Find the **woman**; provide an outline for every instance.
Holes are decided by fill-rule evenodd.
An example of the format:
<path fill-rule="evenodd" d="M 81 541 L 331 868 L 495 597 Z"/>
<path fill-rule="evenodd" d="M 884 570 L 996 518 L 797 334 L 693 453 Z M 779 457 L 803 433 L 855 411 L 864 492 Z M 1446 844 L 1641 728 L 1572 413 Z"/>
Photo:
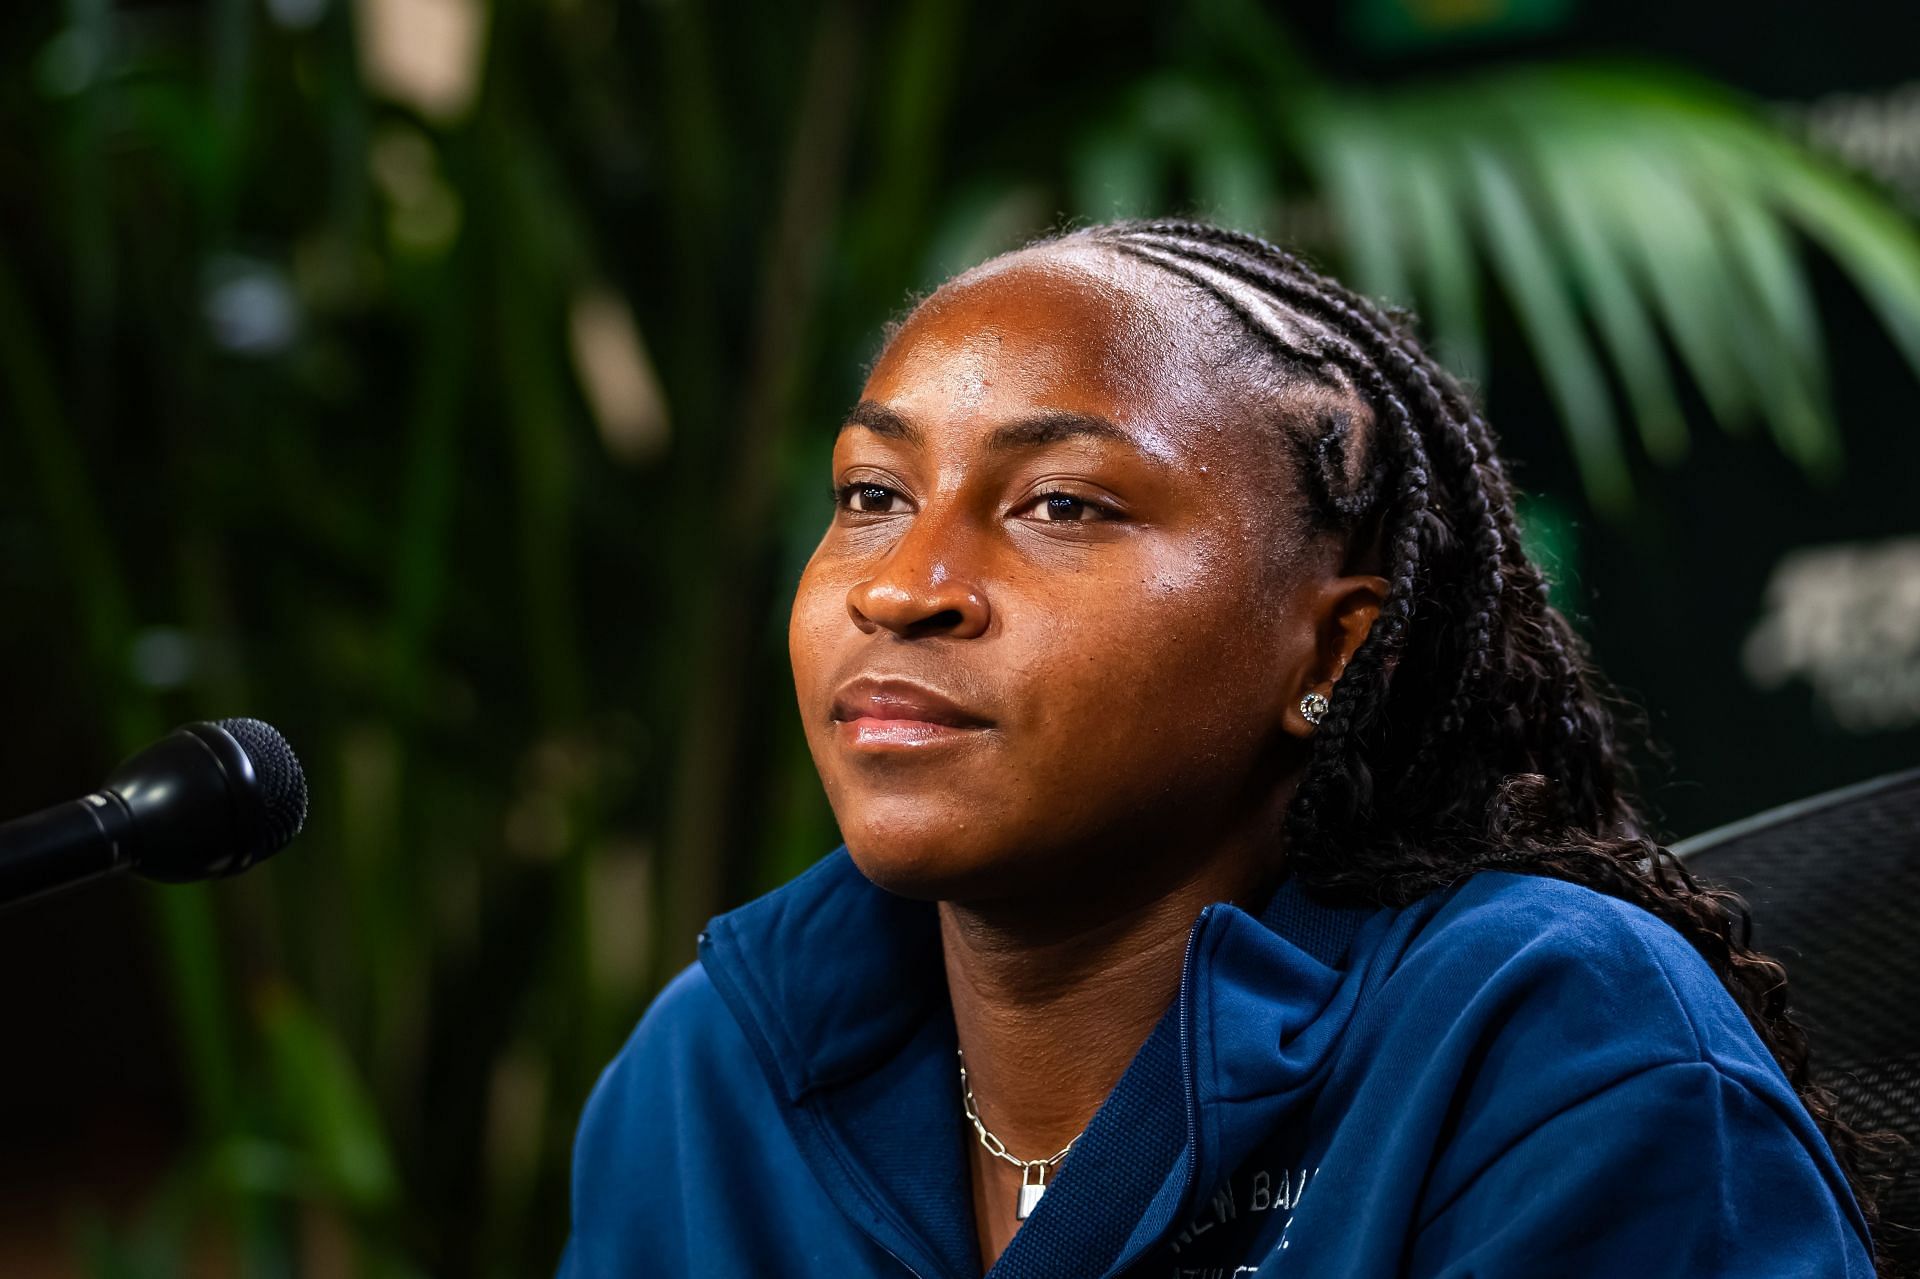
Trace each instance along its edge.
<path fill-rule="evenodd" d="M 1067 1276 L 1868 1275 L 1874 1269 L 1862 1203 L 1827 1138 L 1853 1147 L 1804 1073 L 1805 1046 L 1784 1016 L 1780 968 L 1739 943 L 1727 899 L 1699 887 L 1645 835 L 1584 654 L 1524 553 L 1492 434 L 1459 389 L 1390 317 L 1261 240 L 1193 222 L 1096 226 L 1002 257 L 948 282 L 893 332 L 835 443 L 832 520 L 800 583 L 789 633 L 799 712 L 846 845 L 785 888 L 711 922 L 695 964 L 662 994 L 589 1102 L 578 1137 L 569 1275 Z"/>

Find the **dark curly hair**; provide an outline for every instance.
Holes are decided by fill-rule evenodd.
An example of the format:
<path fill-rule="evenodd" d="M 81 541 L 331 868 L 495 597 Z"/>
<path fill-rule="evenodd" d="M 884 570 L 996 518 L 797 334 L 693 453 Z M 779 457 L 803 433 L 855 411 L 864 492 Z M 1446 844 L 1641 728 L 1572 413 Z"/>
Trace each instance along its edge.
<path fill-rule="evenodd" d="M 1191 220 L 1108 223 L 1066 233 L 1048 243 L 1093 243 L 1178 277 L 1201 291 L 1244 331 L 1252 371 L 1285 385 L 1302 378 L 1361 399 L 1374 414 L 1371 430 L 1356 431 L 1349 415 L 1324 411 L 1290 436 L 1314 525 L 1364 545 L 1390 586 L 1380 616 L 1333 691 L 1288 816 L 1289 866 L 1304 882 L 1331 895 L 1399 906 L 1488 868 L 1576 882 L 1645 909 L 1685 936 L 1719 976 L 1826 1136 L 1871 1227 L 1899 1142 L 1889 1134 L 1860 1133 L 1837 1113 L 1833 1095 L 1810 1074 L 1806 1033 L 1790 1018 L 1784 967 L 1751 946 L 1747 908 L 1735 894 L 1702 883 L 1647 831 L 1609 694 L 1578 635 L 1549 603 L 1546 579 L 1521 547 L 1514 495 L 1489 426 L 1469 396 L 1422 347 L 1403 317 L 1385 311 L 1260 238 Z"/>

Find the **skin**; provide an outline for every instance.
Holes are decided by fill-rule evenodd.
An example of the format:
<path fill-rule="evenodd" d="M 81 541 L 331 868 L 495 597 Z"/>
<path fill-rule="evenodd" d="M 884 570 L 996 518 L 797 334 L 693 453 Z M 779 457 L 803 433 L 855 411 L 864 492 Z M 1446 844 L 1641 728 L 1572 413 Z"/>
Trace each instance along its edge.
<path fill-rule="evenodd" d="M 1067 243 L 1009 255 L 950 283 L 911 316 L 882 354 L 834 450 L 835 515 L 803 575 L 790 620 L 790 651 L 807 741 L 852 857 L 870 880 L 895 893 L 937 902 L 956 1027 L 983 1120 L 1021 1158 L 1046 1157 L 1081 1132 L 1176 993 L 1187 932 L 1205 903 L 1257 898 L 1283 870 L 1284 815 L 1314 731 L 1298 709 L 1303 693 L 1330 690 L 1377 615 L 1387 587 L 1336 538 L 1310 531 L 1273 418 L 1326 407 L 1323 387 L 1253 387 L 1219 351 L 1220 319 L 1180 282 L 1093 245 Z M 1019 1171 L 970 1145 L 976 1231 L 988 1266 L 1013 1238 Z M 967 714 L 925 708 L 928 689 Z"/>

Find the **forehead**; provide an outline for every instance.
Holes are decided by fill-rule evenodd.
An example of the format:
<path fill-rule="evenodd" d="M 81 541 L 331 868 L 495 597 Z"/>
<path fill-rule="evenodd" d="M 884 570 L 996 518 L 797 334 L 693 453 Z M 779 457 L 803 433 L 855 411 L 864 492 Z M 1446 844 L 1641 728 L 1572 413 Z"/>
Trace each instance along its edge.
<path fill-rule="evenodd" d="M 1175 451 L 1201 422 L 1218 421 L 1229 391 L 1207 335 L 1219 327 L 1219 318 L 1152 267 L 1092 247 L 1062 249 L 1049 246 L 1001 258 L 953 280 L 915 310 L 888 344 L 869 377 L 863 398 L 883 404 L 918 424 L 985 425 L 1042 411 L 1088 414 L 1110 419 L 1155 451 Z"/>
<path fill-rule="evenodd" d="M 863 398 L 948 437 L 956 445 L 984 438 L 993 424 L 1055 413 L 1090 415 L 1116 423 L 1140 448 L 1164 459 L 1215 466 L 1270 484 L 1276 465 L 1286 470 L 1281 435 L 1337 409 L 1365 426 L 1371 415 L 1351 389 L 1282 367 L 1262 340 L 1198 283 L 1097 242 L 1068 238 L 1003 256 L 960 275 L 919 306 L 893 336 L 870 374 Z M 1318 347 L 1326 337 L 1320 324 L 1203 268 L 1196 273 L 1229 294 L 1255 323 L 1268 327 L 1293 351 Z"/>

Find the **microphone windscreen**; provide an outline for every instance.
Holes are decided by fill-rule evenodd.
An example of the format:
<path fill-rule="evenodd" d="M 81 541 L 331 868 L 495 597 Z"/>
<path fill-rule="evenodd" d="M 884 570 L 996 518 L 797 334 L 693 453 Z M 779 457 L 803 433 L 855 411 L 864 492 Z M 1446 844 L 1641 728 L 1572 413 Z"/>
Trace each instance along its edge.
<path fill-rule="evenodd" d="M 266 813 L 265 846 L 257 855 L 263 857 L 284 848 L 301 830 L 308 810 L 307 786 L 302 768 L 292 749 L 280 732 L 257 718 L 236 717 L 216 721 L 216 726 L 231 735 L 249 758 L 260 785 Z"/>

